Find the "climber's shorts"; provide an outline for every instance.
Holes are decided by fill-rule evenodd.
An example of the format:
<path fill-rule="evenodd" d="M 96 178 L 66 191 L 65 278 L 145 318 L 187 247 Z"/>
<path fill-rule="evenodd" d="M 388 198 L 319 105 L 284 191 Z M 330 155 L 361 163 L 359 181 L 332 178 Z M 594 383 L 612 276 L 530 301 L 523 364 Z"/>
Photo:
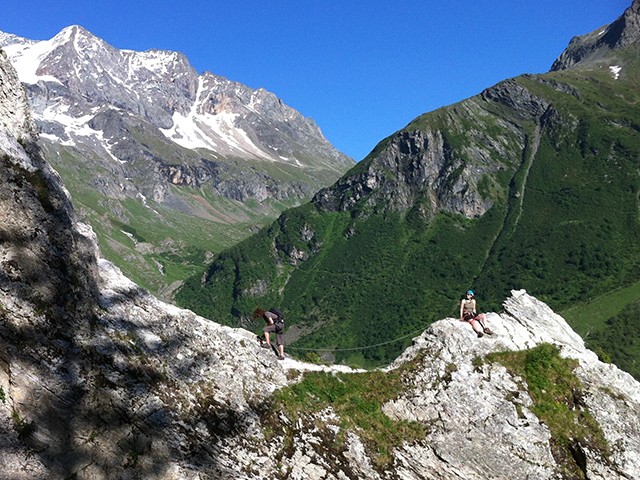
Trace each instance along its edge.
<path fill-rule="evenodd" d="M 284 328 L 282 324 L 272 324 L 264 327 L 263 331 L 271 333 L 275 332 L 276 336 L 276 341 L 277 345 L 283 345 L 283 336 Z"/>

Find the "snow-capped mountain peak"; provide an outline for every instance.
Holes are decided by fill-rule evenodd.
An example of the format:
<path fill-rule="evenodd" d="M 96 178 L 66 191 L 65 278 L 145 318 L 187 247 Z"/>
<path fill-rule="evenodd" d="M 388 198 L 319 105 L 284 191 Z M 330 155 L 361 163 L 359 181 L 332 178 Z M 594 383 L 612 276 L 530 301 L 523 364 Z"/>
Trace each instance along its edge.
<path fill-rule="evenodd" d="M 93 189 L 97 194 L 116 201 L 147 199 L 174 211 L 207 218 L 223 215 L 207 205 L 218 197 L 243 203 L 239 208 L 256 209 L 259 215 L 279 213 L 283 204 L 294 205 L 310 198 L 315 192 L 337 180 L 354 162 L 331 146 L 315 123 L 284 103 L 274 94 L 263 89 L 254 89 L 210 72 L 198 74 L 183 53 L 154 49 L 142 51 L 117 49 L 78 25 L 71 25 L 49 40 L 35 41 L 0 32 L 0 42 L 26 89 L 32 114 L 49 156 L 60 160 L 54 166 L 75 176 L 79 190 Z M 209 196 L 195 203 L 191 197 L 195 194 Z M 123 212 L 118 220 L 128 222 L 128 217 Z M 248 221 L 243 213 L 232 218 Z"/>
<path fill-rule="evenodd" d="M 63 29 L 51 39 L 52 45 L 57 46 L 72 43 L 78 52 L 80 52 L 87 48 L 106 43 L 79 25 L 71 25 Z"/>
<path fill-rule="evenodd" d="M 62 30 L 49 41 L 31 41 L 3 33 L 0 39 L 22 82 L 29 85 L 29 95 L 35 117 L 46 137 L 68 145 L 82 143 L 91 131 L 85 128 L 97 113 L 112 109 L 138 116 L 155 127 L 170 140 L 185 148 L 211 150 L 216 158 L 228 156 L 288 163 L 303 168 L 311 158 L 332 169 L 342 171 L 353 162 L 335 150 L 326 140 L 313 121 L 305 118 L 293 109 L 285 105 L 274 95 L 262 89 L 257 90 L 207 72 L 200 76 L 180 52 L 153 50 L 143 52 L 116 49 L 77 24 Z M 103 153 L 108 152 L 107 137 L 94 131 L 92 149 L 101 143 Z"/>

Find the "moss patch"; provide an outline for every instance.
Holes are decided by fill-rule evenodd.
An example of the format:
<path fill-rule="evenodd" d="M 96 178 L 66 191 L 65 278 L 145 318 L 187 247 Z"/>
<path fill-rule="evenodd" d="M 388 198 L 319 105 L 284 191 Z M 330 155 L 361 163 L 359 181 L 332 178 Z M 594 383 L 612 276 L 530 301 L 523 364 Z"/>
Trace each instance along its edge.
<path fill-rule="evenodd" d="M 583 399 L 582 384 L 573 372 L 578 364 L 577 360 L 562 358 L 557 347 L 550 344 L 542 344 L 532 349 L 514 352 L 500 352 L 489 354 L 485 359 L 490 362 L 497 362 L 503 365 L 514 375 L 524 379 L 530 395 L 534 403 L 531 409 L 550 430 L 552 437 L 552 450 L 554 457 L 563 470 L 559 473 L 565 478 L 586 478 L 586 457 L 584 453 L 584 446 L 592 452 L 597 452 L 605 459 L 610 455 L 610 448 L 598 423 L 589 412 Z"/>

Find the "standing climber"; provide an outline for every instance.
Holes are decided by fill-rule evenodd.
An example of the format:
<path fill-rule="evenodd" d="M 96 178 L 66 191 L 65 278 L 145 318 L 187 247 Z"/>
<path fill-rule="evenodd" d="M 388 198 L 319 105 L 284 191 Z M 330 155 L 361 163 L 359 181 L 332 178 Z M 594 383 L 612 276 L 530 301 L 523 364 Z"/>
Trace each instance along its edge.
<path fill-rule="evenodd" d="M 253 318 L 256 319 L 262 317 L 265 321 L 267 323 L 263 330 L 264 334 L 264 342 L 260 341 L 263 348 L 271 348 L 270 337 L 270 333 L 275 332 L 276 336 L 276 341 L 278 349 L 278 360 L 284 360 L 284 345 L 283 341 L 284 325 L 284 316 L 281 310 L 274 308 L 269 309 L 268 311 L 258 308 L 253 313 Z"/>
<path fill-rule="evenodd" d="M 485 314 L 478 314 L 476 308 L 476 301 L 474 298 L 474 293 L 471 289 L 466 292 L 466 298 L 463 298 L 460 305 L 460 319 L 463 321 L 469 322 L 471 326 L 479 338 L 486 334 L 490 335 L 494 333 L 486 326 L 486 318 Z"/>

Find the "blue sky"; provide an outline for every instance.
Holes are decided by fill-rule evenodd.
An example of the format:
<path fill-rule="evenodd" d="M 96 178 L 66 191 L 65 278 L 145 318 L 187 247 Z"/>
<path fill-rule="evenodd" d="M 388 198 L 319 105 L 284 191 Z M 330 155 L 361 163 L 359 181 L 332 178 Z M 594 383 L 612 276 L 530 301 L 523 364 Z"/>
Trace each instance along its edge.
<path fill-rule="evenodd" d="M 276 94 L 287 104 L 315 120 L 331 143 L 356 160 L 362 159 L 380 140 L 405 126 L 418 115 L 463 100 L 504 79 L 527 73 L 545 73 L 573 36 L 583 34 L 616 20 L 633 0 L 366 0 L 250 0 L 134 1 L 52 0 L 46 1 L 10 0 L 0 15 L 0 30 L 35 40 L 49 39 L 65 27 L 77 23 L 117 48 L 134 50 L 163 49 L 183 52 L 199 72 L 207 70 L 254 88 L 262 87 Z"/>

